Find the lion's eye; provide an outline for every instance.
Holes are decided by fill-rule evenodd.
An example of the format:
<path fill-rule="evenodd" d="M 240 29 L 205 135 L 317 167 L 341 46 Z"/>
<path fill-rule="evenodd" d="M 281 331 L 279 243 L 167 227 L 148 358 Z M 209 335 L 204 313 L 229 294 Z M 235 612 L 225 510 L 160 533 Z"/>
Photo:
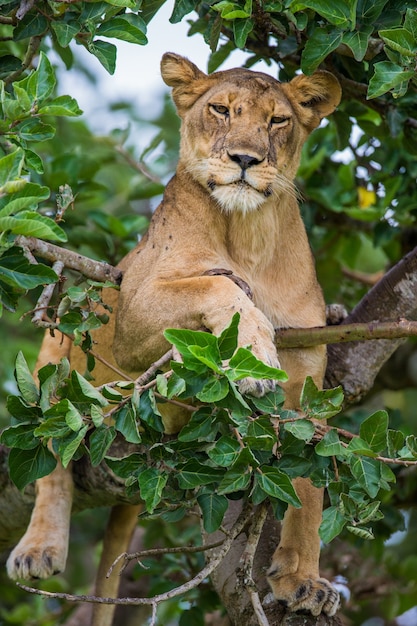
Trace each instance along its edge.
<path fill-rule="evenodd" d="M 290 117 L 286 116 L 275 116 L 271 118 L 271 126 L 279 127 L 283 127 L 287 125 L 290 121 Z"/>
<path fill-rule="evenodd" d="M 227 106 L 221 105 L 211 104 L 210 106 L 213 111 L 221 115 L 225 116 L 225 117 L 229 115 L 229 110 Z"/>

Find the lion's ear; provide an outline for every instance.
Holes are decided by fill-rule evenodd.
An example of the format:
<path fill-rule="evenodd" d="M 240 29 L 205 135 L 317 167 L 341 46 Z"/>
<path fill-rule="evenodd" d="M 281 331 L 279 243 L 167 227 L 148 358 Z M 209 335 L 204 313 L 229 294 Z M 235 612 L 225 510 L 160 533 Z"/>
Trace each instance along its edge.
<path fill-rule="evenodd" d="M 320 123 L 321 119 L 329 115 L 333 112 L 340 102 L 342 93 L 339 81 L 329 72 L 320 70 L 310 76 L 302 75 L 298 75 L 289 83 L 285 85 L 286 91 L 290 98 L 303 108 L 306 114 L 302 121 L 307 127 L 314 128 Z"/>
<path fill-rule="evenodd" d="M 161 72 L 164 82 L 169 86 L 173 88 L 172 95 L 178 111 L 180 115 L 190 108 L 197 98 L 207 90 L 208 86 L 208 76 L 199 70 L 197 66 L 187 59 L 174 53 L 168 52 L 163 55 L 161 62 Z"/>

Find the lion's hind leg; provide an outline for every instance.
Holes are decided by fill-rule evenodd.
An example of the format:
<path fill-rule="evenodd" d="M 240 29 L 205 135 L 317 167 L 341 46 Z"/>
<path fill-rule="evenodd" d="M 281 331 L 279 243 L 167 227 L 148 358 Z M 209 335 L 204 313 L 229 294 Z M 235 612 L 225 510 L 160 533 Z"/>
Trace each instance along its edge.
<path fill-rule="evenodd" d="M 37 481 L 36 488 L 36 501 L 27 531 L 10 555 L 7 562 L 7 569 L 9 577 L 13 579 L 21 578 L 26 579 L 46 578 L 64 570 L 67 558 L 73 486 L 72 476 L 70 468 L 64 469 L 59 462 L 56 469 L 49 475 Z"/>
<path fill-rule="evenodd" d="M 340 603 L 339 594 L 329 581 L 320 577 L 318 567 L 319 562 L 320 544 L 318 530 L 321 521 L 323 494 L 322 490 L 315 488 L 308 479 L 299 478 L 295 480 L 294 484 L 303 506 L 299 509 L 289 507 L 284 517 L 282 526 L 280 543 L 272 558 L 272 563 L 267 573 L 268 580 L 275 597 L 286 605 L 290 611 L 306 610 L 316 617 L 322 613 L 332 617 L 337 611 Z"/>
<path fill-rule="evenodd" d="M 36 499 L 28 529 L 18 544 L 11 553 L 7 562 L 8 575 L 13 579 L 46 578 L 65 569 L 68 548 L 70 517 L 72 505 L 73 481 L 70 467 L 64 469 L 59 461 L 54 471 L 36 482 Z M 35 369 L 35 376 L 41 367 L 49 363 L 58 363 L 62 357 L 69 357 L 71 342 L 68 338 L 58 335 L 54 337 L 46 332 Z"/>

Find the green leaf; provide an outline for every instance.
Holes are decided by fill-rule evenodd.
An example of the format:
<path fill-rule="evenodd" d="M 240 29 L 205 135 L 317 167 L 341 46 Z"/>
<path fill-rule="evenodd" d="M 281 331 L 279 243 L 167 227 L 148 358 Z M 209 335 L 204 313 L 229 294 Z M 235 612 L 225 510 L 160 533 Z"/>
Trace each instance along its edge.
<path fill-rule="evenodd" d="M 342 387 L 331 389 L 321 390 L 317 388 L 312 378 L 308 376 L 305 381 L 301 394 L 300 402 L 302 408 L 310 418 L 321 419 L 328 419 L 340 412 L 344 397 Z"/>
<path fill-rule="evenodd" d="M 39 438 L 47 437 L 48 438 L 55 438 L 55 439 L 64 437 L 69 436 L 71 432 L 63 416 L 58 416 L 56 417 L 51 417 L 46 420 L 38 426 L 34 432 L 34 435 Z"/>
<path fill-rule="evenodd" d="M 240 347 L 229 361 L 229 369 L 225 372 L 229 380 L 235 381 L 240 380 L 248 376 L 257 379 L 269 379 L 284 382 L 289 379 L 284 371 L 267 365 L 261 361 L 248 349 Z"/>
<path fill-rule="evenodd" d="M 77 101 L 73 98 L 67 95 L 63 95 L 53 99 L 43 106 L 39 108 L 38 113 L 40 115 L 66 116 L 71 117 L 78 116 L 82 114 L 82 112 L 79 108 Z"/>
<path fill-rule="evenodd" d="M 290 422 L 284 424 L 285 430 L 291 433 L 295 437 L 308 443 L 312 438 L 315 432 L 315 428 L 312 422 L 308 420 L 303 419 Z"/>
<path fill-rule="evenodd" d="M 341 533 L 346 523 L 346 520 L 337 506 L 331 506 L 323 511 L 322 520 L 319 530 L 319 536 L 324 543 L 329 543 L 337 536 Z"/>
<path fill-rule="evenodd" d="M 123 16 L 118 16 L 106 21 L 100 25 L 97 31 L 97 35 L 111 38 L 115 38 L 132 43 L 142 45 L 146 45 L 148 42 L 146 35 L 146 25 L 140 17 L 134 14 L 126 14 Z"/>
<path fill-rule="evenodd" d="M 227 470 L 219 484 L 217 491 L 218 494 L 223 494 L 234 493 L 247 490 L 250 485 L 252 476 L 252 472 L 250 468 L 245 469 L 240 466 L 236 469 L 233 465 Z"/>
<path fill-rule="evenodd" d="M 63 467 L 66 468 L 69 464 L 72 459 L 77 452 L 86 434 L 88 429 L 88 425 L 86 425 L 78 431 L 73 433 L 67 437 L 60 440 L 59 447 L 59 454 Z"/>
<path fill-rule="evenodd" d="M 387 443 L 388 453 L 389 457 L 394 458 L 398 455 L 398 451 L 403 447 L 405 439 L 403 432 L 388 429 L 387 434 Z"/>
<path fill-rule="evenodd" d="M 322 28 L 316 28 L 310 38 L 308 39 L 303 51 L 301 61 L 301 68 L 304 73 L 308 75 L 312 74 L 327 57 L 327 56 L 339 46 L 342 40 L 343 32 L 337 29 L 329 30 Z"/>
<path fill-rule="evenodd" d="M 89 52 L 96 56 L 99 61 L 109 74 L 114 74 L 116 63 L 117 49 L 115 45 L 99 40 L 94 40 L 94 42 L 89 43 L 87 47 L 88 47 Z"/>
<path fill-rule="evenodd" d="M 368 27 L 363 27 L 363 30 L 359 31 L 357 30 L 343 33 L 342 43 L 349 47 L 353 53 L 355 60 L 359 62 L 363 60 L 367 50 L 368 46 L 368 42 L 371 35 L 373 31 L 373 26 L 369 25 Z"/>
<path fill-rule="evenodd" d="M 260 411 L 269 414 L 276 415 L 282 407 L 285 399 L 285 393 L 282 387 L 277 387 L 275 390 L 266 394 L 260 398 L 255 397 L 251 397 L 250 402 Z"/>
<path fill-rule="evenodd" d="M 221 333 L 218 338 L 218 347 L 221 359 L 224 360 L 230 359 L 236 350 L 238 345 L 238 326 L 240 319 L 240 314 L 235 312 L 230 323 Z"/>
<path fill-rule="evenodd" d="M 141 421 L 145 423 L 154 430 L 161 433 L 164 432 L 164 428 L 161 416 L 156 403 L 154 393 L 150 389 L 141 394 L 139 402 L 138 415 Z"/>
<path fill-rule="evenodd" d="M 23 353 L 19 350 L 15 363 L 15 375 L 19 391 L 25 401 L 31 404 L 36 404 L 39 399 L 39 390 L 30 371 Z"/>
<path fill-rule="evenodd" d="M 290 4 L 290 9 L 294 12 L 301 11 L 307 8 L 312 9 L 327 20 L 330 23 L 335 25 L 353 29 L 355 27 L 356 19 L 356 10 L 357 0 L 343 0 L 343 2 L 336 2 L 333 0 L 293 0 Z"/>
<path fill-rule="evenodd" d="M 184 426 L 178 435 L 178 440 L 183 442 L 202 441 L 211 441 L 216 437 L 217 429 L 214 425 L 214 418 L 210 410 L 203 408 L 193 413 L 190 420 Z"/>
<path fill-rule="evenodd" d="M 19 396 L 10 395 L 7 399 L 7 409 L 10 414 L 16 419 L 21 422 L 33 421 L 38 422 L 42 416 L 42 412 L 40 408 L 36 406 L 32 406 L 25 403 L 23 399 Z"/>
<path fill-rule="evenodd" d="M 364 420 L 361 425 L 359 434 L 362 439 L 367 442 L 367 443 L 372 450 L 378 454 L 385 450 L 387 441 L 388 423 L 388 415 L 386 411 L 381 410 L 376 412 Z"/>
<path fill-rule="evenodd" d="M 9 231 L 14 234 L 19 235 L 23 235 L 29 237 L 35 237 L 52 241 L 66 242 L 67 237 L 64 231 L 53 220 L 48 217 L 40 215 L 34 211 L 21 211 L 16 216 L 0 217 L 0 231 Z"/>
<path fill-rule="evenodd" d="M 271 450 L 277 442 L 277 436 L 270 419 L 268 416 L 260 416 L 250 421 L 244 436 L 245 443 L 255 450 Z"/>
<path fill-rule="evenodd" d="M 75 20 L 64 21 L 62 20 L 51 21 L 51 28 L 55 35 L 57 39 L 58 43 L 61 47 L 65 48 L 69 45 L 72 40 L 79 32 L 81 28 L 79 23 Z"/>
<path fill-rule="evenodd" d="M 375 498 L 381 486 L 381 470 L 379 462 L 371 458 L 352 455 L 349 461 L 352 473 L 360 485 L 368 494 L 371 498 Z"/>
<path fill-rule="evenodd" d="M 13 30 L 13 40 L 17 42 L 32 37 L 42 35 L 48 30 L 48 21 L 46 17 L 39 12 L 28 12 Z"/>
<path fill-rule="evenodd" d="M 234 40 L 237 47 L 241 49 L 245 48 L 246 41 L 248 36 L 252 31 L 254 27 L 254 21 L 249 17 L 245 19 L 234 20 L 233 25 Z"/>
<path fill-rule="evenodd" d="M 374 539 L 374 536 L 371 529 L 367 528 L 359 527 L 360 526 L 347 525 L 346 528 L 347 530 L 356 536 L 360 537 L 362 539 L 370 540 Z"/>
<path fill-rule="evenodd" d="M 16 126 L 16 131 L 22 140 L 40 142 L 49 140 L 55 136 L 55 128 L 48 124 L 43 123 L 41 120 L 35 118 L 31 118 L 23 121 Z"/>
<path fill-rule="evenodd" d="M 407 29 L 399 27 L 400 28 L 396 28 L 385 30 L 380 30 L 379 35 L 387 46 L 404 56 L 409 57 L 414 57 L 417 52 L 417 42 L 414 36 Z"/>
<path fill-rule="evenodd" d="M 26 183 L 21 188 L 11 193 L 8 193 L 2 197 L 0 197 L 0 216 L 4 217 L 20 211 L 23 209 L 36 207 L 41 202 L 49 198 L 50 194 L 50 191 L 48 187 L 44 187 L 34 183 Z M 3 168 L 7 168 L 7 164 L 5 164 L 3 159 L 0 159 L 0 179 L 4 172 Z M 6 181 L 2 183 L 4 185 Z"/>
<path fill-rule="evenodd" d="M 178 466 L 178 483 L 181 489 L 191 489 L 203 485 L 207 485 L 219 481 L 223 475 L 223 471 L 200 463 L 194 459 L 190 459 L 185 464 Z"/>
<path fill-rule="evenodd" d="M 417 42 L 417 11 L 413 8 L 407 8 L 404 23 L 404 28 L 413 36 L 414 42 Z"/>
<path fill-rule="evenodd" d="M 195 4 L 194 0 L 175 0 L 174 7 L 171 15 L 169 19 L 170 23 L 174 24 L 178 23 L 182 20 L 184 16 L 194 11 L 195 9 Z"/>
<path fill-rule="evenodd" d="M 75 395 L 78 401 L 88 401 L 89 403 L 93 403 L 103 407 L 107 405 L 107 401 L 99 391 L 80 374 L 76 371 L 74 369 L 71 373 L 71 381 Z"/>
<path fill-rule="evenodd" d="M 196 397 L 203 402 L 210 403 L 218 402 L 227 396 L 229 392 L 229 384 L 226 378 L 222 377 L 220 378 L 213 376 L 203 388 L 201 391 L 196 394 Z"/>
<path fill-rule="evenodd" d="M 210 363 L 216 367 L 221 364 L 221 359 L 219 350 L 217 337 L 207 332 L 178 329 L 166 329 L 164 333 L 165 338 L 176 347 L 179 352 L 183 357 L 184 363 L 188 369 L 201 373 L 205 372 L 207 368 L 204 362 L 204 355 L 209 358 Z M 190 349 L 191 347 L 195 351 L 196 346 L 206 352 L 198 352 L 199 358 L 194 355 Z"/>
<path fill-rule="evenodd" d="M 20 147 L 9 154 L 0 158 L 0 187 L 5 185 L 7 182 L 12 181 L 20 177 L 21 173 L 24 163 L 24 159 L 25 153 Z"/>
<path fill-rule="evenodd" d="M 141 438 L 138 427 L 134 410 L 130 405 L 125 405 L 116 413 L 115 420 L 115 429 L 120 432 L 128 442 L 137 444 L 141 442 Z"/>
<path fill-rule="evenodd" d="M 90 436 L 89 441 L 89 445 L 91 462 L 93 466 L 98 466 L 101 462 L 109 449 L 116 436 L 116 432 L 115 428 L 102 425 L 94 430 Z"/>
<path fill-rule="evenodd" d="M 163 490 L 166 484 L 168 477 L 168 475 L 161 472 L 154 468 L 148 468 L 140 473 L 138 479 L 140 490 L 140 497 L 145 501 L 146 510 L 150 513 L 152 513 L 161 500 Z"/>
<path fill-rule="evenodd" d="M 332 429 L 327 432 L 319 443 L 315 447 L 315 451 L 317 455 L 324 456 L 346 456 L 346 451 L 341 442 L 337 433 L 336 429 Z"/>
<path fill-rule="evenodd" d="M 192 356 L 212 370 L 217 373 L 221 374 L 220 361 L 217 345 L 214 351 L 211 346 L 202 347 L 189 345 L 188 349 Z"/>
<path fill-rule="evenodd" d="M 36 428 L 36 424 L 23 423 L 5 429 L 1 434 L 0 441 L 5 445 L 11 448 L 16 448 L 28 450 L 36 447 L 39 445 L 39 441 L 34 434 Z"/>
<path fill-rule="evenodd" d="M 58 277 L 52 269 L 41 264 L 34 265 L 29 263 L 27 259 L 25 258 L 21 249 L 12 248 L 0 258 L 0 279 L 15 288 L 26 290 L 32 289 L 40 285 L 51 284 L 57 281 Z"/>
<path fill-rule="evenodd" d="M 197 501 L 202 512 L 204 529 L 208 533 L 212 533 L 219 529 L 222 523 L 225 512 L 226 513 L 228 506 L 228 501 L 225 496 L 212 493 L 204 493 L 197 496 Z"/>
<path fill-rule="evenodd" d="M 416 75 L 412 70 L 403 70 L 403 68 L 396 64 L 390 61 L 382 61 L 374 64 L 374 74 L 369 82 L 368 93 L 368 98 L 370 99 L 378 97 L 396 88 L 404 83 L 408 83 L 408 81 Z"/>
<path fill-rule="evenodd" d="M 301 508 L 301 503 L 289 477 L 277 468 L 269 466 L 261 466 L 255 474 L 255 480 L 266 494 L 267 494 L 271 497 L 281 500 L 297 508 Z"/>
<path fill-rule="evenodd" d="M 48 475 L 55 469 L 57 461 L 52 453 L 44 445 L 40 445 L 30 450 L 22 450 L 14 448 L 10 451 L 8 460 L 10 473 L 10 477 L 18 489 L 22 490 L 25 486 L 41 477 Z"/>
<path fill-rule="evenodd" d="M 224 467 L 230 467 L 237 459 L 241 451 L 241 446 L 237 440 L 227 435 L 223 435 L 208 452 L 209 458 L 217 465 Z"/>

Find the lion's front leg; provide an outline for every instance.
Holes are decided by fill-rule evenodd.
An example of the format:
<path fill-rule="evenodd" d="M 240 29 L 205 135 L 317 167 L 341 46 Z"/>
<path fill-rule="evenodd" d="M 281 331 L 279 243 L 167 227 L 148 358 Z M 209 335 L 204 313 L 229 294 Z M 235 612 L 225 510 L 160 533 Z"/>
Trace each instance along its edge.
<path fill-rule="evenodd" d="M 298 478 L 293 482 L 302 503 L 302 508 L 296 509 L 290 506 L 285 514 L 281 531 L 281 540 L 272 558 L 272 563 L 267 573 L 269 583 L 276 598 L 284 603 L 290 611 L 309 610 L 315 617 L 321 613 L 332 616 L 336 613 L 340 603 L 339 595 L 335 588 L 325 579 L 319 576 L 319 566 L 320 542 L 318 531 L 321 522 L 323 498 L 323 490 L 315 488 L 309 479 Z"/>
<path fill-rule="evenodd" d="M 70 468 L 64 469 L 59 461 L 56 468 L 51 474 L 36 481 L 36 499 L 29 526 L 26 532 L 18 544 L 11 553 L 7 562 L 8 575 L 13 579 L 29 579 L 46 578 L 64 570 L 67 558 L 71 509 L 72 505 L 73 482 Z"/>

